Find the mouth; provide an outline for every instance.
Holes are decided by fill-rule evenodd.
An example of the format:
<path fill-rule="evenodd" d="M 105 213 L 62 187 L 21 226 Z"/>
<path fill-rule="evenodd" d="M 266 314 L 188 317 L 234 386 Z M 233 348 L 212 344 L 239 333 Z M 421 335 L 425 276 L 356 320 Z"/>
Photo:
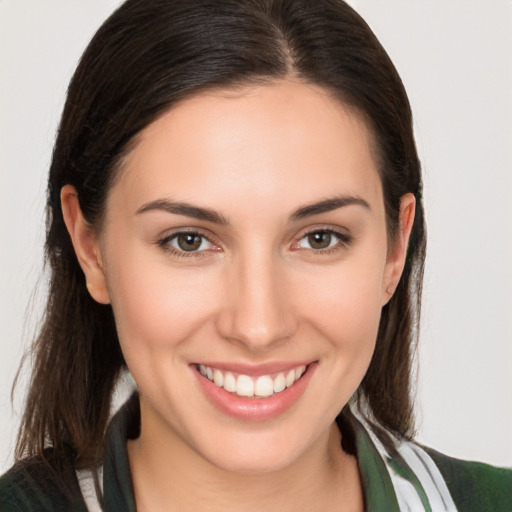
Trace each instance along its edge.
<path fill-rule="evenodd" d="M 223 370 L 215 367 L 198 364 L 197 369 L 199 373 L 220 388 L 241 397 L 267 398 L 280 393 L 294 385 L 304 374 L 310 365 L 301 365 L 284 371 L 271 373 L 258 376 L 251 376 L 241 373 Z"/>
<path fill-rule="evenodd" d="M 306 362 L 261 365 L 257 366 L 215 363 L 198 363 L 191 365 L 199 385 L 210 403 L 223 414 L 245 421 L 264 421 L 276 418 L 290 409 L 299 401 L 305 392 L 318 365 L 318 361 Z"/>

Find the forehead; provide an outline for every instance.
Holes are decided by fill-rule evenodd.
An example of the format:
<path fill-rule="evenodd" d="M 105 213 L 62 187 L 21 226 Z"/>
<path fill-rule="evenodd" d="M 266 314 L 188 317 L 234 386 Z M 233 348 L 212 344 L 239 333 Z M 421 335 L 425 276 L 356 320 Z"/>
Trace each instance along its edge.
<path fill-rule="evenodd" d="M 306 202 L 316 197 L 331 196 L 336 193 L 360 194 L 381 198 L 381 186 L 374 157 L 372 137 L 366 124 L 356 111 L 343 104 L 322 88 L 308 84 L 285 81 L 276 84 L 205 92 L 180 102 L 141 132 L 132 151 L 125 160 L 115 187 L 124 195 L 123 200 L 141 203 L 153 200 L 158 196 L 197 201 L 218 208 L 218 202 L 229 197 L 247 196 L 256 201 L 278 201 L 285 208 L 293 208 L 296 202 Z"/>

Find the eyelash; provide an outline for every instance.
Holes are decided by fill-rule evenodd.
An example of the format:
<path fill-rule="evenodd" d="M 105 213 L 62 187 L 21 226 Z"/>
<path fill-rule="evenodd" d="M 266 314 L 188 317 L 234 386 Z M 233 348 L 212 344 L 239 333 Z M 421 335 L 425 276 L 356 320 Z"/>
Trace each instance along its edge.
<path fill-rule="evenodd" d="M 304 233 L 293 245 L 296 246 L 304 239 L 311 235 L 319 233 L 332 235 L 339 240 L 333 246 L 322 249 L 307 248 L 314 256 L 321 256 L 330 255 L 351 245 L 353 241 L 353 237 L 347 234 L 331 228 L 316 228 Z M 183 235 L 190 235 L 200 237 L 203 241 L 206 240 L 215 247 L 218 247 L 204 234 L 197 231 L 187 231 L 186 230 L 176 232 L 157 241 L 157 245 L 166 252 L 180 258 L 196 257 L 208 257 L 208 249 L 190 251 L 180 250 L 171 246 L 170 242 Z M 300 248 L 294 249 L 299 250 Z"/>
<path fill-rule="evenodd" d="M 177 257 L 182 258 L 197 257 L 208 257 L 207 250 L 193 251 L 178 250 L 170 245 L 171 241 L 172 241 L 183 235 L 188 235 L 200 237 L 202 240 L 201 245 L 205 239 L 206 240 L 215 247 L 217 246 L 204 234 L 200 232 L 196 231 L 192 231 L 182 230 L 184 231 L 179 231 L 165 237 L 157 241 L 157 245 L 162 248 L 165 252 Z"/>
<path fill-rule="evenodd" d="M 343 232 L 330 228 L 323 228 L 319 227 L 321 228 L 316 228 L 304 233 L 293 245 L 297 245 L 298 243 L 311 235 L 320 233 L 332 235 L 339 240 L 332 246 L 328 247 L 324 249 L 316 249 L 310 248 L 306 250 L 311 251 L 314 256 L 318 256 L 320 257 L 332 254 L 336 252 L 345 248 L 349 247 L 353 241 L 353 237 Z"/>

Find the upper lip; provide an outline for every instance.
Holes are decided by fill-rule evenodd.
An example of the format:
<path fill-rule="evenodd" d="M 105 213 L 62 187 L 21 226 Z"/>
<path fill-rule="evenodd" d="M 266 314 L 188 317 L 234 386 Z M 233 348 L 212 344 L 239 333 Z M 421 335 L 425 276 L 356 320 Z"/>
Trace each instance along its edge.
<path fill-rule="evenodd" d="M 210 361 L 201 361 L 196 363 L 198 366 L 199 364 L 226 372 L 231 372 L 254 377 L 282 372 L 286 372 L 301 366 L 307 366 L 315 361 L 310 359 L 311 360 L 289 361 L 279 361 L 256 364 L 250 363 L 232 362 L 234 363 Z"/>

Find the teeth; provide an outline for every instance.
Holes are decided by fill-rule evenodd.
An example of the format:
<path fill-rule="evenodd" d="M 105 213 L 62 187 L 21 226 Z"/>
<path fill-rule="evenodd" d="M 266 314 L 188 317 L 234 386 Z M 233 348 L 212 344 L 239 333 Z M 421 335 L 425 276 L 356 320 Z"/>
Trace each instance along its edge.
<path fill-rule="evenodd" d="M 223 386 L 226 391 L 231 392 L 236 392 L 237 388 L 236 381 L 234 377 L 231 373 L 227 373 L 224 378 L 224 382 Z"/>
<path fill-rule="evenodd" d="M 223 387 L 227 391 L 245 397 L 268 397 L 280 392 L 293 385 L 306 372 L 306 366 L 301 366 L 290 370 L 286 373 L 282 372 L 272 377 L 269 375 L 265 375 L 254 378 L 246 375 L 240 374 L 236 376 L 229 372 L 224 373 L 223 371 L 203 365 L 198 365 L 199 372 L 219 387 Z"/>
<path fill-rule="evenodd" d="M 301 366 L 295 370 L 296 375 L 295 378 L 297 380 L 303 375 L 306 369 L 306 366 Z"/>
<path fill-rule="evenodd" d="M 271 396 L 274 392 L 272 379 L 268 376 L 261 376 L 256 380 L 255 387 L 255 396 L 266 397 Z"/>
<path fill-rule="evenodd" d="M 286 388 L 286 384 L 285 377 L 283 373 L 280 373 L 274 380 L 273 389 L 275 393 L 281 392 L 282 391 Z"/>
<path fill-rule="evenodd" d="M 236 392 L 239 396 L 243 396 L 250 397 L 254 395 L 254 381 L 249 377 L 245 375 L 239 375 L 236 382 L 237 386 L 237 390 Z"/>
<path fill-rule="evenodd" d="M 221 371 L 217 369 L 216 368 L 213 372 L 213 381 L 218 387 L 222 387 L 224 383 L 224 377 Z"/>

